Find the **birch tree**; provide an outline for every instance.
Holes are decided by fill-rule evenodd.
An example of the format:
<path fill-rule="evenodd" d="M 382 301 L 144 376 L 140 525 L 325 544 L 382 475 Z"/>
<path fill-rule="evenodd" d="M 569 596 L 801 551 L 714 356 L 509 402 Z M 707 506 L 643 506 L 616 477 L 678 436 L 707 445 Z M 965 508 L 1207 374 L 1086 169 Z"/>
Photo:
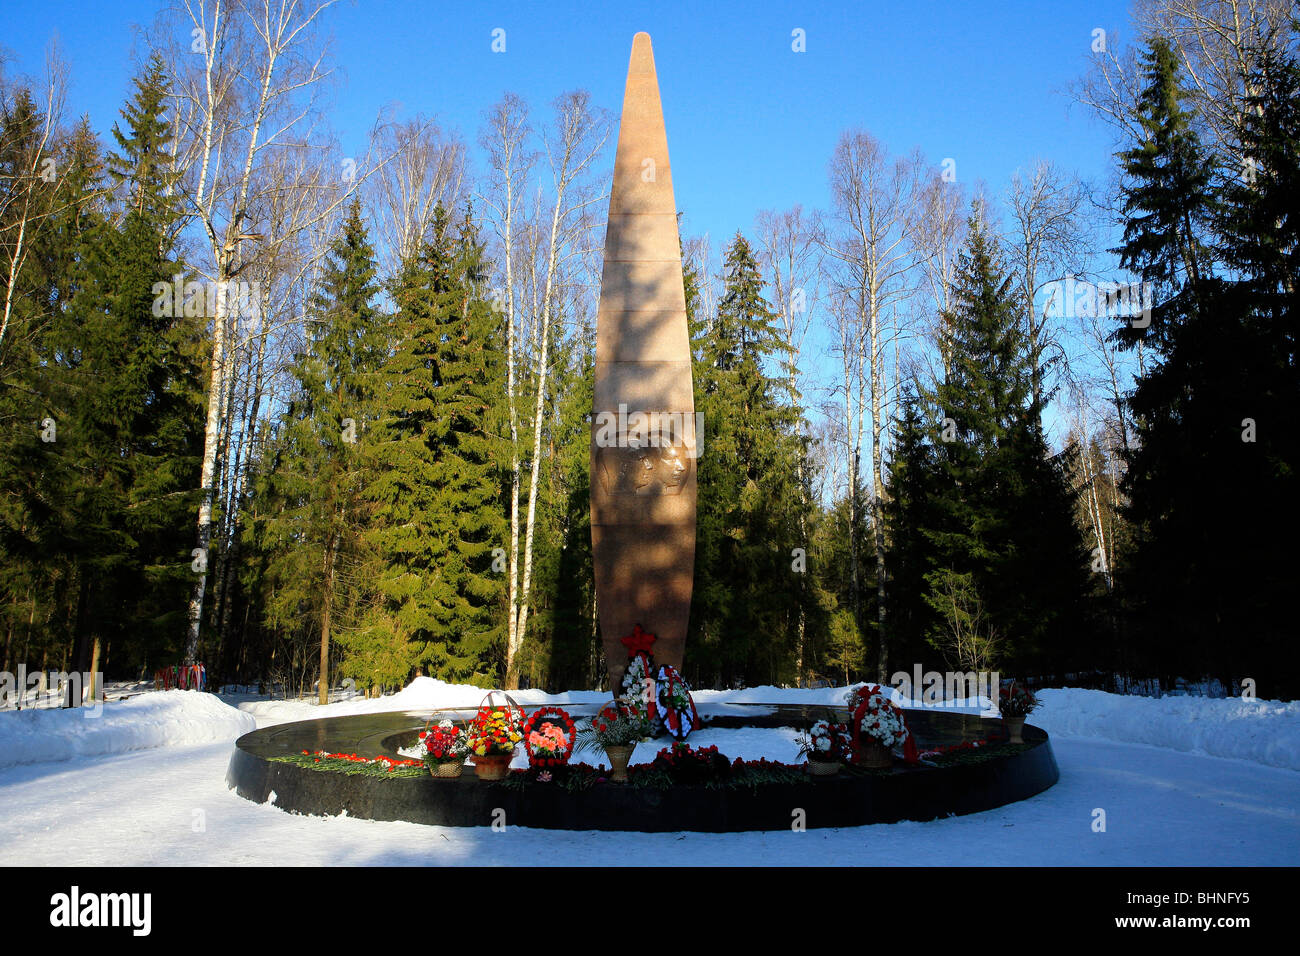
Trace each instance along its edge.
<path fill-rule="evenodd" d="M 517 95 L 508 94 L 490 110 L 480 141 L 487 153 L 490 173 L 487 193 L 482 195 L 497 240 L 503 283 L 496 298 L 507 313 L 507 397 L 511 451 L 510 538 L 507 554 L 507 605 L 506 687 L 518 687 L 519 655 L 526 633 L 532 589 L 538 489 L 542 478 L 541 459 L 552 357 L 553 326 L 562 321 L 563 284 L 572 267 L 591 253 L 591 234 L 596 225 L 595 207 L 608 197 L 603 185 L 597 185 L 593 170 L 612 129 L 606 112 L 592 106 L 586 90 L 562 94 L 554 103 L 554 123 L 535 133 L 530 123 L 527 104 Z M 549 174 L 543 182 L 531 182 L 532 167 L 543 161 Z M 524 445 L 525 409 L 531 404 L 531 448 Z M 529 473 L 526 505 L 522 500 L 525 463 Z"/>
<path fill-rule="evenodd" d="M 871 505 L 877 578 L 878 672 L 882 680 L 888 675 L 888 643 L 885 629 L 886 587 L 885 547 L 881 508 L 883 489 L 882 463 L 889 395 L 885 357 L 890 340 L 885 325 L 893 310 L 913 293 L 911 272 L 915 264 L 910 212 L 920 190 L 921 158 L 891 158 L 881 143 L 863 130 L 843 133 L 833 154 L 830 169 L 835 234 L 824 247 L 838 263 L 839 286 L 858 326 L 857 341 L 868 387 L 871 422 Z"/>
<path fill-rule="evenodd" d="M 455 135 L 444 130 L 431 120 L 419 117 L 406 123 L 390 123 L 380 127 L 378 153 L 393 158 L 367 180 L 368 205 L 373 215 L 377 237 L 382 250 L 381 262 L 386 273 L 391 274 L 418 251 L 437 208 L 441 205 L 454 218 L 464 194 L 466 174 L 466 151 L 464 145 Z"/>
<path fill-rule="evenodd" d="M 932 174 L 922 182 L 917 200 L 913 205 L 911 229 L 916 252 L 929 296 L 933 321 L 929 335 L 937 347 L 945 376 L 950 365 L 951 335 L 948 323 L 953 307 L 953 289 L 959 252 L 965 239 L 965 196 L 961 186 Z"/>
<path fill-rule="evenodd" d="M 521 585 L 517 595 L 517 605 L 510 608 L 517 621 L 511 631 L 506 661 L 506 686 L 512 689 L 518 687 L 518 653 L 526 633 L 532 583 L 538 488 L 541 480 L 541 448 L 550 364 L 551 327 L 560 298 L 559 278 L 571 259 L 582 257 L 587 251 L 587 236 L 596 224 L 590 208 L 607 198 L 607 194 L 589 183 L 592 167 L 607 142 L 611 127 L 606 112 L 592 107 L 586 90 L 563 94 L 555 103 L 555 123 L 551 129 L 543 132 L 542 141 L 551 176 L 552 200 L 542 282 L 533 282 L 534 289 L 541 287 L 540 299 L 533 316 L 537 328 L 536 389 L 533 418 L 533 437 Z"/>
<path fill-rule="evenodd" d="M 1004 241 L 1008 258 L 1019 277 L 1024 323 L 1032 365 L 1033 396 L 1036 403 L 1043 400 L 1049 362 L 1044 355 L 1053 344 L 1055 331 L 1048 326 L 1047 308 L 1038 311 L 1038 293 L 1042 285 L 1083 271 L 1083 261 L 1087 251 L 1081 214 L 1085 193 L 1077 180 L 1049 162 L 1040 160 L 1027 171 L 1018 170 L 1013 174 L 1007 196 L 1007 206 L 1011 221 L 1011 233 Z"/>
<path fill-rule="evenodd" d="M 519 438 L 518 351 L 517 333 L 519 321 L 516 275 L 516 263 L 520 255 L 520 229 L 525 191 L 537 155 L 529 149 L 530 128 L 527 104 L 515 94 L 507 94 L 488 112 L 488 123 L 479 140 L 487 155 L 490 193 L 480 195 L 490 215 L 497 243 L 498 256 L 504 276 L 504 285 L 497 289 L 493 299 L 506 310 L 506 386 L 511 457 L 509 513 L 509 540 L 507 552 L 507 669 L 512 658 L 511 650 L 521 644 L 516 635 L 518 620 L 521 463 Z"/>
<path fill-rule="evenodd" d="M 304 229 L 331 217 L 346 198 L 346 188 L 315 194 L 318 204 L 314 214 L 298 220 L 294 232 L 269 235 L 268 190 L 311 190 L 320 184 L 315 170 L 300 178 L 309 165 L 288 168 L 289 181 L 259 175 L 281 150 L 318 139 L 319 100 L 330 72 L 326 65 L 326 49 L 317 36 L 322 15 L 336 0 L 181 0 L 173 11 L 172 36 L 180 35 L 180 48 L 169 57 L 176 71 L 173 82 L 183 196 L 200 247 L 192 262 L 215 290 L 207 417 L 200 483 L 202 497 L 197 518 L 195 558 L 196 583 L 189 607 L 185 657 L 192 661 L 198 654 L 216 497 L 221 481 L 222 414 L 231 400 L 233 323 L 228 293 L 233 284 L 244 280 L 259 255 L 273 258 Z"/>
<path fill-rule="evenodd" d="M 66 69 L 52 46 L 46 53 L 46 76 L 38 113 L 30 118 L 36 120 L 35 128 L 27 128 L 17 113 L 38 107 L 29 98 L 25 104 L 18 104 L 5 89 L 0 104 L 3 113 L 6 138 L 14 140 L 0 145 L 12 162 L 0 190 L 0 250 L 4 253 L 0 264 L 5 280 L 3 308 L 0 312 L 0 369 L 4 363 L 4 344 L 13 320 L 20 275 L 31 250 L 33 234 L 55 210 L 54 194 L 57 171 L 53 154 L 57 132 L 61 123 L 67 84 Z M 25 142 L 17 141 L 19 136 L 25 137 Z"/>

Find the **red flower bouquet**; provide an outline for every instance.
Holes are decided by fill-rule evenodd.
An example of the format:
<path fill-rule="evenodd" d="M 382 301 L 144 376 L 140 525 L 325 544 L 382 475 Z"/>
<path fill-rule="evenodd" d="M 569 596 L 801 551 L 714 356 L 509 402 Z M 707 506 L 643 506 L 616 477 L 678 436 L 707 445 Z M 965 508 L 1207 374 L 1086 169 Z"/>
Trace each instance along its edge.
<path fill-rule="evenodd" d="M 1005 718 L 1025 717 L 1038 706 L 1038 702 L 1032 693 L 1025 687 L 1013 680 L 1003 683 L 999 690 L 999 708 L 1001 715 Z"/>
<path fill-rule="evenodd" d="M 581 750 L 598 750 L 602 748 L 632 746 L 649 737 L 652 731 L 652 725 L 643 702 L 635 698 L 621 697 L 612 703 L 605 705 L 597 715 L 589 719 L 587 726 L 578 732 Z"/>
<path fill-rule="evenodd" d="M 468 738 L 463 729 L 454 725 L 449 719 L 443 719 L 436 727 L 422 732 L 418 735 L 424 746 L 424 758 L 427 763 L 435 764 L 463 762 L 469 752 Z"/>

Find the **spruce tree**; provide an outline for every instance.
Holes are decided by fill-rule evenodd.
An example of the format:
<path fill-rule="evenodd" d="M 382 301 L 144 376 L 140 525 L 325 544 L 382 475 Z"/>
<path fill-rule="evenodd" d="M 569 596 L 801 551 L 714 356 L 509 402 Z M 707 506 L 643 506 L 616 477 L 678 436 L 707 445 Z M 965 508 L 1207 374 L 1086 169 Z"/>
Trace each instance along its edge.
<path fill-rule="evenodd" d="M 264 493 L 273 503 L 263 519 L 263 546 L 271 552 L 266 574 L 270 589 L 267 611 L 270 625 L 289 629 L 310 626 L 319 646 L 319 702 L 327 702 L 331 645 L 337 630 L 357 628 L 368 586 L 368 556 L 363 542 L 370 506 L 362 494 L 369 477 L 363 451 L 375 435 L 377 370 L 385 358 L 386 343 L 382 317 L 374 302 L 378 292 L 375 258 L 358 203 L 355 199 L 324 263 L 309 314 L 307 351 L 293 371 L 299 387 L 281 427 L 277 466 L 270 474 Z"/>
<path fill-rule="evenodd" d="M 888 614 L 894 643 L 892 656 L 898 661 L 924 664 L 930 649 L 925 638 L 933 626 L 933 613 L 924 597 L 927 591 L 925 575 L 933 569 L 930 563 L 933 549 L 925 535 L 925 529 L 935 527 L 935 452 L 928 438 L 927 422 L 932 413 L 924 407 L 916 389 L 913 385 L 903 392 L 894 433 L 894 444 L 890 454 L 883 512 L 886 536 L 886 561 L 890 583 Z"/>
<path fill-rule="evenodd" d="M 121 113 L 128 127 L 125 132 L 116 123 L 111 131 L 122 153 L 107 156 L 107 168 L 116 188 L 124 194 L 120 198 L 124 210 L 146 221 L 171 227 L 179 218 L 179 200 L 175 187 L 180 175 L 170 151 L 176 134 L 165 115 L 169 90 L 166 65 L 160 53 L 155 52 L 147 63 L 144 73 L 134 79 L 135 95 Z"/>
<path fill-rule="evenodd" d="M 1118 155 L 1123 178 L 1124 242 L 1118 249 L 1121 267 L 1136 273 L 1152 285 L 1160 305 L 1150 324 L 1130 323 L 1118 332 L 1121 344 L 1131 348 L 1140 343 L 1159 357 L 1167 352 L 1179 323 L 1204 310 L 1206 289 L 1214 270 L 1205 240 L 1216 209 L 1210 187 L 1213 176 L 1213 159 L 1205 153 L 1193 128 L 1191 114 L 1181 107 L 1177 57 L 1166 38 L 1157 37 L 1144 57 L 1146 84 L 1137 103 L 1142 140 Z"/>
<path fill-rule="evenodd" d="M 1294 697 L 1300 690 L 1300 651 L 1295 640 L 1294 610 L 1287 594 L 1300 575 L 1300 561 L 1294 543 L 1300 536 L 1300 510 L 1294 506 L 1300 491 L 1300 433 L 1295 426 L 1295 410 L 1300 404 L 1300 363 L 1296 332 L 1300 306 L 1300 91 L 1300 61 L 1294 49 L 1259 51 L 1253 94 L 1247 98 L 1242 143 L 1248 165 L 1226 185 L 1219 224 L 1221 254 L 1237 278 L 1224 289 L 1219 322 L 1235 330 L 1240 346 L 1227 354 L 1218 346 L 1213 350 L 1226 379 L 1221 415 L 1232 409 L 1223 447 L 1230 454 L 1222 471 L 1232 518 L 1221 525 L 1219 591 L 1229 597 L 1227 630 L 1214 641 L 1216 666 L 1234 693 L 1244 678 L 1263 673 L 1282 675 L 1272 692 Z M 1206 392 L 1194 382 L 1193 394 Z"/>
<path fill-rule="evenodd" d="M 692 669 L 706 682 L 774 682 L 794 678 L 794 642 L 799 604 L 790 551 L 798 542 L 797 456 L 802 452 L 794 430 L 795 410 L 780 402 L 788 393 L 783 383 L 768 372 L 788 354 L 769 305 L 762 295 L 762 276 L 749 243 L 738 233 L 727 249 L 724 262 L 725 291 L 713 321 L 697 342 L 697 409 L 704 414 L 704 447 L 698 462 L 699 501 L 694 602 L 692 616 Z"/>
<path fill-rule="evenodd" d="M 1032 364 L 1027 340 L 1017 321 L 1010 277 L 1001 268 L 981 207 L 973 209 L 966 247 L 959 261 L 954 310 L 948 318 L 952 334 L 952 356 L 947 375 L 928 399 L 942 419 L 934 423 L 935 472 L 924 485 L 934 521 L 923 530 L 933 550 L 926 573 L 927 599 L 932 611 L 931 643 L 946 648 L 950 638 L 942 621 L 953 615 L 985 613 L 989 634 L 1000 641 L 1004 663 L 1023 669 L 1061 668 L 1084 627 L 1082 599 L 1087 590 L 1085 557 L 1061 458 L 1052 458 L 1041 428 L 1041 407 L 1034 394 Z"/>
<path fill-rule="evenodd" d="M 501 410 L 502 351 L 501 317 L 485 294 L 484 248 L 467 216 L 454 238 L 445 212 L 439 210 L 421 254 L 405 264 L 394 292 L 396 341 L 379 374 L 385 383 L 372 453 L 376 471 L 365 493 L 376 506 L 373 528 L 366 540 L 385 561 L 377 582 L 382 600 L 365 639 L 378 648 L 406 647 L 408 667 L 425 666 L 429 674 L 452 681 L 490 683 L 498 679 L 504 633 L 500 605 L 503 576 L 493 571 L 494 551 L 503 547 Z"/>
<path fill-rule="evenodd" d="M 98 652 L 112 645 L 118 668 L 169 661 L 169 616 L 188 580 L 189 556 L 184 546 L 183 517 L 193 502 L 185 494 L 198 463 L 196 437 L 200 432 L 199 373 L 194 351 L 199 331 L 155 292 L 179 269 L 170 246 L 177 216 L 173 205 L 159 200 L 171 184 L 165 150 L 146 165 L 136 163 L 137 128 L 169 129 L 160 119 L 163 97 L 157 76 L 137 78 L 135 95 L 124 111 L 130 133 L 120 136 L 121 154 L 108 157 L 116 173 L 106 173 L 99 144 L 85 119 L 74 130 L 58 166 L 55 208 L 43 226 L 51 238 L 49 253 L 38 260 L 48 272 L 52 315 L 43 337 L 44 365 L 40 378 L 42 414 L 53 425 L 52 440 L 34 446 L 36 470 L 25 527 L 29 539 L 38 543 L 45 571 L 66 581 L 59 601 L 66 607 L 74 641 L 69 666 L 87 672 Z M 125 207 L 115 218 L 106 201 L 110 174 L 123 195 L 144 199 L 140 207 Z"/>
<path fill-rule="evenodd" d="M 1141 670 L 1162 678 L 1216 676 L 1229 685 L 1259 673 L 1294 674 L 1278 662 L 1295 661 L 1292 612 L 1281 598 L 1298 570 L 1291 543 L 1297 531 L 1294 506 L 1297 441 L 1292 423 L 1298 397 L 1294 327 L 1297 267 L 1296 182 L 1300 175 L 1295 66 L 1291 58 L 1262 52 L 1244 115 L 1242 150 L 1248 165 L 1228 171 L 1216 190 L 1207 173 L 1211 159 L 1188 129 L 1190 119 L 1177 100 L 1176 68 L 1162 39 L 1153 43 L 1142 119 L 1151 141 L 1124 155 L 1127 224 L 1121 261 L 1155 283 L 1158 299 L 1149 331 L 1121 330 L 1122 339 L 1150 344 L 1155 353 L 1129 399 L 1136 434 L 1123 486 L 1136 539 L 1129 560 L 1117 569 L 1117 579 L 1133 623 Z M 1219 240 L 1214 248 L 1188 234 L 1205 235 L 1212 224 Z M 1214 256 L 1227 267 L 1216 277 L 1206 265 Z M 1273 678 L 1293 694 L 1294 677 Z"/>

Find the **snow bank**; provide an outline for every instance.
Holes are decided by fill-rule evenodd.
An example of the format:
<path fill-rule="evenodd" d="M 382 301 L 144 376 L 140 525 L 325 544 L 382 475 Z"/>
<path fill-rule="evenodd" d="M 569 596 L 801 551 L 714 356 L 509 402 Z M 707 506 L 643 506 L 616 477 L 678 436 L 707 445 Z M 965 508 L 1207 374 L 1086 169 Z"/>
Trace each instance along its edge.
<path fill-rule="evenodd" d="M 359 698 L 321 706 L 310 700 L 253 701 L 238 703 L 239 710 L 256 718 L 259 728 L 286 722 L 356 714 L 405 711 L 424 712 L 442 708 L 473 708 L 478 706 L 488 691 L 483 688 L 471 685 L 452 684 L 428 677 L 418 677 L 398 693 L 371 699 Z M 610 695 L 603 691 L 575 691 L 558 694 L 549 694 L 539 690 L 517 690 L 509 693 L 519 704 L 530 707 L 548 705 L 599 705 L 609 701 Z"/>
<path fill-rule="evenodd" d="M 144 694 L 99 708 L 26 710 L 0 713 L 0 767 L 156 748 L 229 741 L 256 728 L 256 720 L 207 693 L 175 690 Z"/>
<path fill-rule="evenodd" d="M 1248 760 L 1270 766 L 1300 770 L 1300 702 L 1205 698 L 1188 696 L 1155 698 L 1118 695 L 1096 690 L 1067 688 L 1042 690 L 1037 694 L 1042 705 L 1030 715 L 1029 721 L 1054 735 L 1101 738 L 1126 743 L 1142 743 L 1195 754 Z"/>

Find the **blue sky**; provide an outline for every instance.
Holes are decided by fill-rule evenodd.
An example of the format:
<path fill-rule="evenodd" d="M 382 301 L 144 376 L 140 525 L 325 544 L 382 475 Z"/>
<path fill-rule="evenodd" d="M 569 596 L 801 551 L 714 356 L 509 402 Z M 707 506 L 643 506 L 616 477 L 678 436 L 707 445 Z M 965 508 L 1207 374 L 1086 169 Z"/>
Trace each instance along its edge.
<path fill-rule="evenodd" d="M 341 3 L 327 15 L 341 77 L 331 118 L 346 152 L 362 153 L 365 134 L 381 106 L 397 105 L 401 115 L 428 112 L 474 141 L 485 109 L 507 89 L 524 95 L 540 113 L 557 93 L 580 86 L 591 90 L 596 102 L 618 112 L 632 35 L 643 28 L 653 37 L 678 198 L 690 235 L 707 231 L 718 241 L 749 227 L 758 209 L 826 206 L 826 162 L 842 129 L 861 125 L 898 153 L 918 146 L 935 162 L 952 157 L 962 183 L 982 182 L 999 194 L 1013 170 L 1041 156 L 1089 177 L 1102 177 L 1111 163 L 1110 133 L 1065 94 L 1065 85 L 1083 71 L 1093 28 L 1126 31 L 1126 3 L 1114 0 L 1090 3 L 750 3 L 434 3 L 427 0 L 361 0 Z M 68 112 L 89 114 L 97 131 L 108 132 L 127 93 L 138 24 L 151 22 L 158 4 L 145 0 L 0 2 L 6 9 L 4 40 L 10 74 L 39 74 L 45 46 L 55 36 L 73 71 Z M 491 52 L 492 29 L 506 30 L 506 53 Z M 807 52 L 793 53 L 791 32 L 805 30 Z"/>
<path fill-rule="evenodd" d="M 632 36 L 641 29 L 652 35 L 668 134 L 675 192 L 686 237 L 709 233 L 717 251 L 739 228 L 751 236 L 755 212 L 801 204 L 810 210 L 828 207 L 827 162 L 842 131 L 862 126 L 899 155 L 919 147 L 934 164 L 951 157 L 960 183 L 1000 197 L 1014 171 L 1043 157 L 1088 180 L 1103 182 L 1113 167 L 1111 131 L 1068 97 L 1067 86 L 1084 72 L 1094 29 L 1104 29 L 1111 44 L 1128 32 L 1127 0 L 1098 0 L 1086 6 L 1056 2 L 956 3 L 733 3 L 435 3 L 430 0 L 344 0 L 325 15 L 338 72 L 329 119 L 345 155 L 364 155 L 367 134 L 381 108 L 394 110 L 397 119 L 430 114 L 475 145 L 484 113 L 506 90 L 523 95 L 542 118 L 554 96 L 577 87 L 590 90 L 597 104 L 619 114 Z M 145 50 L 139 30 L 156 19 L 156 0 L 47 1 L 19 6 L 2 0 L 7 73 L 39 76 L 47 44 L 55 37 L 71 68 L 68 115 L 87 113 L 105 140 L 130 89 L 130 75 Z M 803 360 L 813 408 L 835 375 L 827 327 L 815 321 Z M 492 52 L 493 30 L 505 30 L 506 52 Z M 805 53 L 791 49 L 796 28 L 804 32 Z M 1114 268 L 1105 253 L 1097 266 Z"/>

